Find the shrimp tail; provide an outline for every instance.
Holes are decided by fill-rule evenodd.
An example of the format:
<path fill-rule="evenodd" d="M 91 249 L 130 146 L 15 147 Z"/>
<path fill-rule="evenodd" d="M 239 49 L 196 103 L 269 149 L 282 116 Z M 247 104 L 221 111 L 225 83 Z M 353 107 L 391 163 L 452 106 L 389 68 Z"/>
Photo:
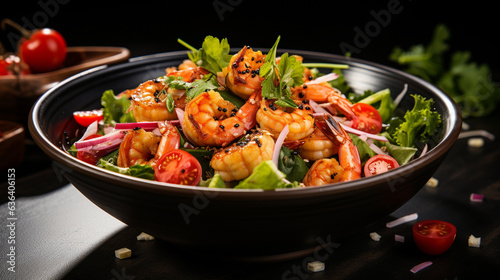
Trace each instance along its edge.
<path fill-rule="evenodd" d="M 315 124 L 329 139 L 335 143 L 339 144 L 339 162 L 345 172 L 344 172 L 340 181 L 347 181 L 361 178 L 361 162 L 358 149 L 353 143 L 350 137 L 338 122 L 333 119 L 329 114 L 323 117 L 319 117 L 317 122 Z"/>

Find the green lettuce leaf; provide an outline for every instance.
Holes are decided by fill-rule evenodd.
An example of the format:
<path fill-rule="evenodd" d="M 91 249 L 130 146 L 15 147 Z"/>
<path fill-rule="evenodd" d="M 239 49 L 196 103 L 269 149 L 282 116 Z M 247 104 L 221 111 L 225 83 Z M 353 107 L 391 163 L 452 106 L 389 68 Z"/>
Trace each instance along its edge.
<path fill-rule="evenodd" d="M 117 123 L 135 122 L 136 121 L 131 111 L 127 113 L 127 112 L 131 105 L 131 103 L 125 95 L 120 98 L 115 96 L 113 90 L 106 90 L 103 94 L 101 98 L 101 104 L 103 107 L 103 121 L 108 124 L 114 125 Z"/>
<path fill-rule="evenodd" d="M 394 103 L 391 97 L 391 92 L 388 88 L 374 93 L 370 94 L 361 100 L 357 101 L 360 103 L 363 103 L 371 105 L 375 107 L 381 116 L 383 122 L 387 122 L 393 114 L 395 107 Z"/>
<path fill-rule="evenodd" d="M 202 186 L 210 188 L 226 188 L 226 186 L 224 182 L 219 174 L 216 174 L 212 177 L 205 181 L 201 181 L 199 185 Z"/>
<path fill-rule="evenodd" d="M 427 99 L 419 95 L 411 95 L 415 100 L 414 108 L 410 111 L 407 111 L 404 116 L 404 122 L 399 125 L 392 136 L 394 141 L 400 146 L 409 147 L 415 147 L 415 140 L 425 142 L 429 137 L 435 133 L 441 122 L 441 118 L 440 114 L 432 110 L 433 101 L 431 98 Z"/>
<path fill-rule="evenodd" d="M 101 158 L 99 161 L 98 165 L 108 170 L 122 174 L 145 179 L 154 180 L 155 180 L 154 170 L 151 166 L 147 165 L 135 165 L 128 168 L 119 167 L 110 162 L 107 161 Z"/>
<path fill-rule="evenodd" d="M 258 166 L 257 165 L 254 169 L 251 175 L 245 179 L 240 182 L 234 189 L 254 189 L 273 190 L 279 188 L 285 188 L 298 185 L 299 184 L 287 184 L 282 180 L 287 176 L 277 169 L 276 165 L 270 160 L 261 162 Z"/>
<path fill-rule="evenodd" d="M 294 151 L 288 148 L 282 147 L 280 151 L 278 166 L 279 170 L 285 174 L 287 180 L 292 181 L 296 181 L 301 182 L 307 173 L 308 169 L 309 169 L 306 164 L 304 160 L 298 155 L 294 153 Z"/>

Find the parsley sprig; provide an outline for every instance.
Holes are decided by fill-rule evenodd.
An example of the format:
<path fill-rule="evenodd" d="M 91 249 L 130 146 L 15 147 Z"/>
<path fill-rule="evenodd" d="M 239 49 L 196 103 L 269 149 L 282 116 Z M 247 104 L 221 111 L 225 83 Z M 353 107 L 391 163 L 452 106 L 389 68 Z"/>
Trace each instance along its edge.
<path fill-rule="evenodd" d="M 178 38 L 178 42 L 190 50 L 192 51 L 188 53 L 188 57 L 199 66 L 216 75 L 217 73 L 222 71 L 222 69 L 228 65 L 232 55 L 229 54 L 230 48 L 227 38 L 220 40 L 216 37 L 210 36 L 206 36 L 204 40 L 200 49 L 196 49 L 182 40 Z"/>
<path fill-rule="evenodd" d="M 276 55 L 277 47 L 281 36 L 278 36 L 277 40 L 269 51 L 266 57 L 265 62 L 260 68 L 260 76 L 264 78 L 262 85 L 262 96 L 271 99 L 276 99 L 275 104 L 284 107 L 289 107 L 296 108 L 297 106 L 291 98 L 291 88 L 303 84 L 302 77 L 304 72 L 304 68 L 301 62 L 297 60 L 294 56 L 290 56 L 286 53 L 282 54 L 278 65 L 276 62 Z"/>

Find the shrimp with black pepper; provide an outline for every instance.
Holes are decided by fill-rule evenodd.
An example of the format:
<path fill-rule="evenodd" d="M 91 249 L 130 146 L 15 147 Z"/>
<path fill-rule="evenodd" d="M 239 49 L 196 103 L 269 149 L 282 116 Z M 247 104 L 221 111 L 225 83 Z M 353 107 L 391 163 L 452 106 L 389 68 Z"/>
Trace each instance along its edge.
<path fill-rule="evenodd" d="M 254 93 L 240 109 L 228 101 L 224 100 L 218 92 L 211 90 L 202 93 L 193 99 L 187 104 L 183 121 L 183 129 L 184 133 L 191 142 L 199 146 L 226 146 L 236 139 L 242 136 L 248 131 L 256 125 L 256 114 L 262 97 L 260 91 Z"/>
<path fill-rule="evenodd" d="M 272 159 L 275 144 L 273 139 L 267 132 L 257 129 L 246 135 L 238 142 L 226 147 L 220 148 L 213 156 L 210 163 L 216 174 L 219 174 L 224 181 L 240 180 L 246 178 L 252 173 L 253 169 L 263 161 Z"/>

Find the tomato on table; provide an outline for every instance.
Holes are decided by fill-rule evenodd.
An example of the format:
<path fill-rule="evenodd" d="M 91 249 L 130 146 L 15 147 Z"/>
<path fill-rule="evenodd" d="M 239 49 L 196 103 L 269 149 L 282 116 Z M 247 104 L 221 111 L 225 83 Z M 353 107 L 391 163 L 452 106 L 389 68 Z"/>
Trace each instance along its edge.
<path fill-rule="evenodd" d="M 155 166 L 155 178 L 157 181 L 176 184 L 187 185 L 197 185 L 201 178 L 202 174 L 202 167 L 196 158 L 187 152 L 182 150 L 173 150 L 166 153 L 160 158 Z"/>
<path fill-rule="evenodd" d="M 372 106 L 368 104 L 362 103 L 355 103 L 351 108 L 356 115 L 358 117 L 352 120 L 352 128 L 360 130 L 369 133 L 374 134 L 379 134 L 382 128 L 382 118 L 379 112 Z"/>
<path fill-rule="evenodd" d="M 452 224 L 448 222 L 437 220 L 426 220 L 416 223 L 413 227 L 413 236 L 416 244 L 419 249 L 423 252 L 430 255 L 438 255 L 443 253 L 450 248 L 456 236 L 456 227 Z"/>
<path fill-rule="evenodd" d="M 368 177 L 386 172 L 395 168 L 399 167 L 399 165 L 397 161 L 392 157 L 388 155 L 384 155 L 380 154 L 372 157 L 365 163 L 364 167 L 364 171 L 365 177 Z"/>
<path fill-rule="evenodd" d="M 90 164 L 95 165 L 101 157 L 102 157 L 107 153 L 104 151 L 98 151 L 94 154 L 89 153 L 84 151 L 78 151 L 77 154 L 77 158 L 81 160 Z M 103 135 L 94 134 L 89 136 L 82 140 L 88 140 L 100 137 Z"/>
<path fill-rule="evenodd" d="M 103 114 L 102 110 L 94 110 L 90 111 L 77 111 L 73 113 L 74 119 L 75 117 L 76 122 L 85 127 L 87 127 L 91 124 L 96 121 L 99 121 L 103 119 Z"/>

